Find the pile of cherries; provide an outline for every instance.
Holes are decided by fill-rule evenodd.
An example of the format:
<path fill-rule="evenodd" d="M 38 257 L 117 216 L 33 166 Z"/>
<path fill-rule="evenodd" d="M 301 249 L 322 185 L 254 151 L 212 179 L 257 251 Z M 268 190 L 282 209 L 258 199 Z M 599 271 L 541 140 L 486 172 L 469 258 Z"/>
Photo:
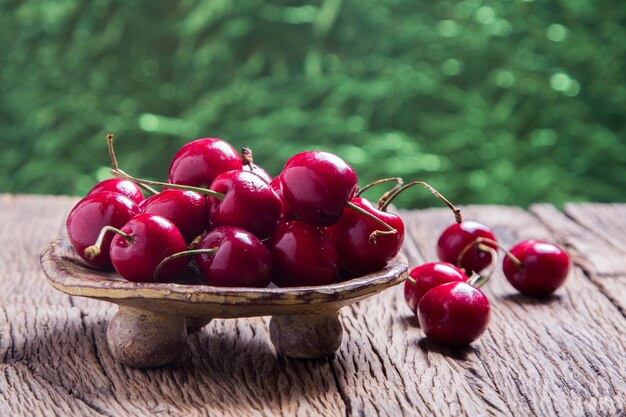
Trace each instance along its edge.
<path fill-rule="evenodd" d="M 484 224 L 474 221 L 465 221 L 459 224 L 453 224 L 444 230 L 437 243 L 437 251 L 440 262 L 427 263 L 411 270 L 404 289 L 405 299 L 409 307 L 418 317 L 419 324 L 428 338 L 442 345 L 467 345 L 480 337 L 486 329 L 490 318 L 490 303 L 479 287 L 492 275 L 479 275 L 489 266 L 496 262 L 498 247 L 506 254 L 502 264 L 504 275 L 513 287 L 523 294 L 532 297 L 547 297 L 554 293 L 567 279 L 571 261 L 565 251 L 557 245 L 540 240 L 524 240 L 507 251 L 499 244 L 492 230 Z"/>
<path fill-rule="evenodd" d="M 427 337 L 441 344 L 469 344 L 483 333 L 489 320 L 490 303 L 478 288 L 487 279 L 479 274 L 491 263 L 499 245 L 492 231 L 477 222 L 463 221 L 459 210 L 428 184 L 417 180 L 405 185 L 400 178 L 383 179 L 359 188 L 355 171 L 349 164 L 334 154 L 321 151 L 305 151 L 291 157 L 277 177 L 273 178 L 253 161 L 251 149 L 245 148 L 239 154 L 228 142 L 215 138 L 199 139 L 186 144 L 175 155 L 170 166 L 167 183 L 134 178 L 119 168 L 113 147 L 113 138 L 110 134 L 107 139 L 114 177 L 98 183 L 71 211 L 66 222 L 68 237 L 77 252 L 90 267 L 104 270 L 113 269 L 126 280 L 137 282 L 172 282 L 231 287 L 265 287 L 272 284 L 280 287 L 325 285 L 380 270 L 400 252 L 405 231 L 401 217 L 386 210 L 393 200 L 408 188 L 418 185 L 426 187 L 452 210 L 457 222 L 444 231 L 438 243 L 439 262 L 422 265 L 412 270 L 405 286 L 405 297 Z M 505 275 L 516 289 L 528 295 L 539 296 L 550 294 L 562 284 L 568 274 L 569 260 L 563 249 L 550 243 L 532 240 L 522 242 L 506 253 L 503 266 Z M 389 182 L 397 183 L 374 204 L 360 195 L 370 187 Z M 145 199 L 142 190 L 151 195 Z"/>

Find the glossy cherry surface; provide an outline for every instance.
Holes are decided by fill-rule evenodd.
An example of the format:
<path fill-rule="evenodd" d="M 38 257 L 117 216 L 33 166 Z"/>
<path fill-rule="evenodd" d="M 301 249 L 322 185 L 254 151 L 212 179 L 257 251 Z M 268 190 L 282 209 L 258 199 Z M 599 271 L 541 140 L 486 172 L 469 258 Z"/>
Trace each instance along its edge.
<path fill-rule="evenodd" d="M 208 285 L 230 287 L 265 287 L 271 282 L 273 261 L 269 251 L 257 237 L 245 230 L 232 227 L 219 227 L 206 235 L 201 242 L 200 249 L 206 249 L 217 248 L 215 254 L 202 254 L 196 255 L 196 262 Z"/>
<path fill-rule="evenodd" d="M 259 166 L 255 164 L 251 163 L 252 164 L 243 165 L 242 170 L 246 171 L 251 172 L 259 176 L 267 182 L 270 183 L 273 179 L 269 173 Z"/>
<path fill-rule="evenodd" d="M 101 253 L 93 259 L 87 259 L 84 254 L 84 250 L 95 243 L 102 228 L 106 226 L 121 228 L 134 216 L 139 213 L 138 206 L 128 198 L 116 192 L 99 192 L 88 195 L 76 204 L 67 218 L 66 227 L 68 237 L 78 255 L 90 265 L 102 269 L 108 269 L 112 267 L 109 251 L 112 236 L 107 236 L 103 243 Z"/>
<path fill-rule="evenodd" d="M 157 267 L 166 257 L 186 250 L 185 242 L 181 234 L 172 222 L 160 216 L 144 213 L 134 217 L 125 224 L 120 230 L 130 236 L 129 239 L 116 234 L 111 242 L 110 253 L 112 263 L 118 274 L 129 281 L 138 282 L 149 282 L 154 280 L 154 274 Z M 156 279 L 158 281 L 165 281 L 176 278 L 185 266 L 188 258 L 178 258 L 167 262 L 162 266 Z"/>
<path fill-rule="evenodd" d="M 564 283 L 568 275 L 570 267 L 570 260 L 567 254 L 560 246 L 540 240 L 526 240 L 514 246 L 510 251 L 522 264 L 521 268 L 512 261 L 508 256 L 503 259 L 503 271 L 507 279 L 517 290 L 526 295 L 540 297 L 550 295 Z"/>
<path fill-rule="evenodd" d="M 211 228 L 226 226 L 238 227 L 249 231 L 261 239 L 268 238 L 282 221 L 283 217 L 283 204 L 281 199 L 273 190 L 268 183 L 256 175 L 247 171 L 239 170 L 235 171 L 229 171 L 219 175 L 211 185 L 211 189 L 225 195 L 222 200 L 209 195 L 207 199 L 209 214 L 209 223 Z"/>
<path fill-rule="evenodd" d="M 142 212 L 161 216 L 171 221 L 176 226 L 183 236 L 186 242 L 189 243 L 198 236 L 202 234 L 208 227 L 208 216 L 206 200 L 204 196 L 196 192 L 176 189 L 167 189 L 156 195 L 150 197 L 142 202 L 139 207 Z"/>
<path fill-rule="evenodd" d="M 428 291 L 423 297 L 418 306 L 418 317 L 420 325 L 428 339 L 442 345 L 463 345 L 470 344 L 483 334 L 487 327 L 490 316 L 490 305 L 486 296 L 478 289 L 464 282 L 451 282 L 439 285 Z"/>
<path fill-rule="evenodd" d="M 86 194 L 88 195 L 104 191 L 115 192 L 121 194 L 127 197 L 132 201 L 137 204 L 141 203 L 144 200 L 144 196 L 139 186 L 131 181 L 119 178 L 109 178 L 98 183 Z"/>
<path fill-rule="evenodd" d="M 217 176 L 222 173 L 231 170 L 242 170 L 242 164 L 241 158 L 237 151 L 228 143 L 218 138 L 203 138 L 188 143 L 181 148 L 174 157 L 169 170 L 169 182 L 176 184 L 180 184 L 206 188 L 210 185 Z"/>
<path fill-rule="evenodd" d="M 457 223 L 451 225 L 442 233 L 437 243 L 437 251 L 439 259 L 442 261 L 454 264 L 464 269 L 469 274 L 473 272 L 479 273 L 492 263 L 492 256 L 489 252 L 478 249 L 477 245 L 474 245 L 467 250 L 459 265 L 457 262 L 462 251 L 479 237 L 496 240 L 494 233 L 489 227 L 476 221 L 466 220 L 459 224 Z M 486 246 L 496 248 L 495 245 L 485 243 Z"/>
<path fill-rule="evenodd" d="M 273 281 L 278 287 L 323 285 L 335 282 L 338 274 L 338 257 L 333 245 L 316 227 L 301 221 L 291 221 L 282 224 L 277 228 L 267 245 L 274 260 L 274 277 Z"/>
<path fill-rule="evenodd" d="M 382 268 L 399 253 L 404 240 L 405 230 L 402 220 L 397 214 L 379 210 L 367 199 L 360 197 L 349 200 L 355 205 L 370 213 L 385 222 L 397 231 L 393 234 L 379 234 L 374 241 L 370 241 L 370 235 L 376 231 L 386 231 L 387 229 L 373 219 L 349 207 L 345 207 L 339 222 L 324 233 L 331 238 L 338 254 L 341 268 L 349 273 L 360 275 L 376 271 Z"/>
<path fill-rule="evenodd" d="M 339 219 L 348 200 L 352 198 L 357 188 L 357 177 L 352 167 L 342 159 L 331 153 L 320 151 L 307 151 L 294 155 L 289 159 L 280 175 L 281 188 L 284 198 L 297 218 L 317 226 L 328 226 L 336 223 Z"/>
<path fill-rule="evenodd" d="M 284 215 L 284 221 L 292 220 L 296 220 L 294 216 L 293 212 L 290 207 L 286 200 L 285 200 L 282 192 L 280 180 L 280 176 L 276 177 L 270 182 L 270 186 L 276 193 L 281 199 L 283 203 Z"/>
<path fill-rule="evenodd" d="M 410 271 L 409 276 L 414 282 L 408 279 L 405 281 L 404 294 L 406 302 L 413 313 L 417 314 L 417 308 L 419 303 L 425 294 L 431 289 L 439 285 L 450 282 L 465 282 L 469 279 L 462 270 L 451 264 L 446 262 L 435 262 L 424 264 L 414 268 Z"/>

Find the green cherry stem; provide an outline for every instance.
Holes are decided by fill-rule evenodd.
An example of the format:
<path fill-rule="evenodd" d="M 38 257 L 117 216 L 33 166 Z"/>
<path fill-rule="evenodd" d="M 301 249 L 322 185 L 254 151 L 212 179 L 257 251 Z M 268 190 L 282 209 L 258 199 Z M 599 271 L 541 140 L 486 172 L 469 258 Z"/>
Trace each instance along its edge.
<path fill-rule="evenodd" d="M 113 145 L 113 138 L 114 138 L 112 134 L 107 134 L 107 143 L 109 154 L 111 161 L 113 169 L 120 172 L 125 173 L 119 168 L 118 163 L 116 157 Z M 151 187 L 145 184 L 137 183 L 139 187 L 140 187 L 149 193 L 153 195 L 159 194 L 159 192 Z"/>
<path fill-rule="evenodd" d="M 135 178 L 126 173 L 122 171 L 113 169 L 109 172 L 116 177 L 127 179 L 136 183 L 141 184 L 152 185 L 167 188 L 179 189 L 188 191 L 192 191 L 203 194 L 207 194 L 220 200 L 223 200 L 225 195 L 221 193 L 208 189 L 204 188 L 191 186 L 153 181 L 142 179 Z"/>
<path fill-rule="evenodd" d="M 490 279 L 491 275 L 492 274 L 481 275 L 474 272 L 468 279 L 467 283 L 472 286 L 476 288 L 480 288 L 481 287 Z"/>
<path fill-rule="evenodd" d="M 390 196 L 386 200 L 380 208 L 380 210 L 385 210 L 393 201 L 400 194 L 407 189 L 411 187 L 416 185 L 420 185 L 426 188 L 449 207 L 454 213 L 456 222 L 460 224 L 462 221 L 462 216 L 460 210 L 451 203 L 442 195 L 434 188 L 425 182 L 421 181 L 413 181 L 401 187 Z"/>
<path fill-rule="evenodd" d="M 153 278 L 155 282 L 163 266 L 169 261 L 183 257 L 186 257 L 199 254 L 205 254 L 214 255 L 218 249 L 218 247 L 213 247 L 208 249 L 196 249 L 179 252 L 171 255 L 163 259 L 157 266 L 154 272 Z"/>
<path fill-rule="evenodd" d="M 383 183 L 392 182 L 396 182 L 396 185 L 391 189 L 387 191 L 379 198 L 378 203 L 379 210 L 389 196 L 393 194 L 397 190 L 402 187 L 404 183 L 403 179 L 399 177 L 392 177 L 390 178 L 386 178 L 375 181 L 366 185 L 359 189 L 355 195 L 355 197 L 359 197 L 365 191 L 372 187 Z"/>
<path fill-rule="evenodd" d="M 127 242 L 127 243 L 131 243 L 133 239 L 132 235 L 130 235 L 112 226 L 104 226 L 101 230 L 95 243 L 84 250 L 84 254 L 87 259 L 93 259 L 101 253 L 101 249 L 104 238 L 107 232 L 112 232 L 117 234 L 123 237 Z"/>

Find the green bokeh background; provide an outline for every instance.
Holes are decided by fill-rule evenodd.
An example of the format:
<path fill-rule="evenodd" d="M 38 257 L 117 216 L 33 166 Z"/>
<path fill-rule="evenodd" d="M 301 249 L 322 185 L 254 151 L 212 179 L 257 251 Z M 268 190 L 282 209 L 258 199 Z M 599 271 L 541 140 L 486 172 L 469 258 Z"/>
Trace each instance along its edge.
<path fill-rule="evenodd" d="M 354 165 L 362 184 L 388 175 L 428 181 L 457 204 L 486 203 L 522 205 L 544 200 L 559 205 L 567 201 L 626 201 L 626 2 L 619 0 L 438 0 L 342 0 L 265 2 L 260 0 L 160 1 L 0 0 L 0 192 L 25 193 L 84 194 L 95 182 L 108 176 L 105 133 L 116 133 L 118 158 L 123 169 L 138 176 L 165 180 L 171 158 L 182 144 L 195 138 L 211 136 L 253 148 L 256 162 L 276 175 L 290 155 L 306 149 L 323 149 L 336 153 Z M 415 190 L 397 200 L 405 208 L 438 205 L 427 192 Z"/>

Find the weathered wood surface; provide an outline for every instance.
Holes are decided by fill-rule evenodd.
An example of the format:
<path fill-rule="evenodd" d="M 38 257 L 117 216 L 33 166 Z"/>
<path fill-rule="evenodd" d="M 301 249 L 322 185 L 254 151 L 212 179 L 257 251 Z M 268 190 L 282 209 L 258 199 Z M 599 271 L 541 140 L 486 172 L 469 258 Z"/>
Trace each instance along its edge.
<path fill-rule="evenodd" d="M 337 355 L 325 360 L 308 361 L 288 360 L 277 355 L 269 341 L 268 318 L 216 320 L 189 338 L 185 359 L 175 367 L 158 370 L 135 370 L 120 365 L 111 358 L 106 345 L 105 327 L 117 308 L 106 303 L 64 295 L 48 286 L 37 262 L 42 247 L 63 232 L 64 220 L 75 199 L 62 197 L 0 196 L 0 416 L 94 415 L 98 416 L 179 415 L 233 416 L 296 415 L 344 416 L 486 415 L 539 416 L 550 415 L 626 416 L 626 205 L 567 205 L 564 214 L 547 205 L 533 206 L 530 211 L 504 207 L 464 207 L 464 217 L 489 223 L 505 246 L 530 237 L 554 240 L 566 246 L 576 261 L 565 287 L 552 299 L 539 301 L 517 295 L 498 271 L 484 289 L 494 308 L 488 333 L 467 349 L 441 349 L 426 341 L 404 303 L 400 286 L 341 310 L 346 337 Z M 404 212 L 409 234 L 404 251 L 412 263 L 435 260 L 435 238 L 452 219 L 447 209 Z"/>

